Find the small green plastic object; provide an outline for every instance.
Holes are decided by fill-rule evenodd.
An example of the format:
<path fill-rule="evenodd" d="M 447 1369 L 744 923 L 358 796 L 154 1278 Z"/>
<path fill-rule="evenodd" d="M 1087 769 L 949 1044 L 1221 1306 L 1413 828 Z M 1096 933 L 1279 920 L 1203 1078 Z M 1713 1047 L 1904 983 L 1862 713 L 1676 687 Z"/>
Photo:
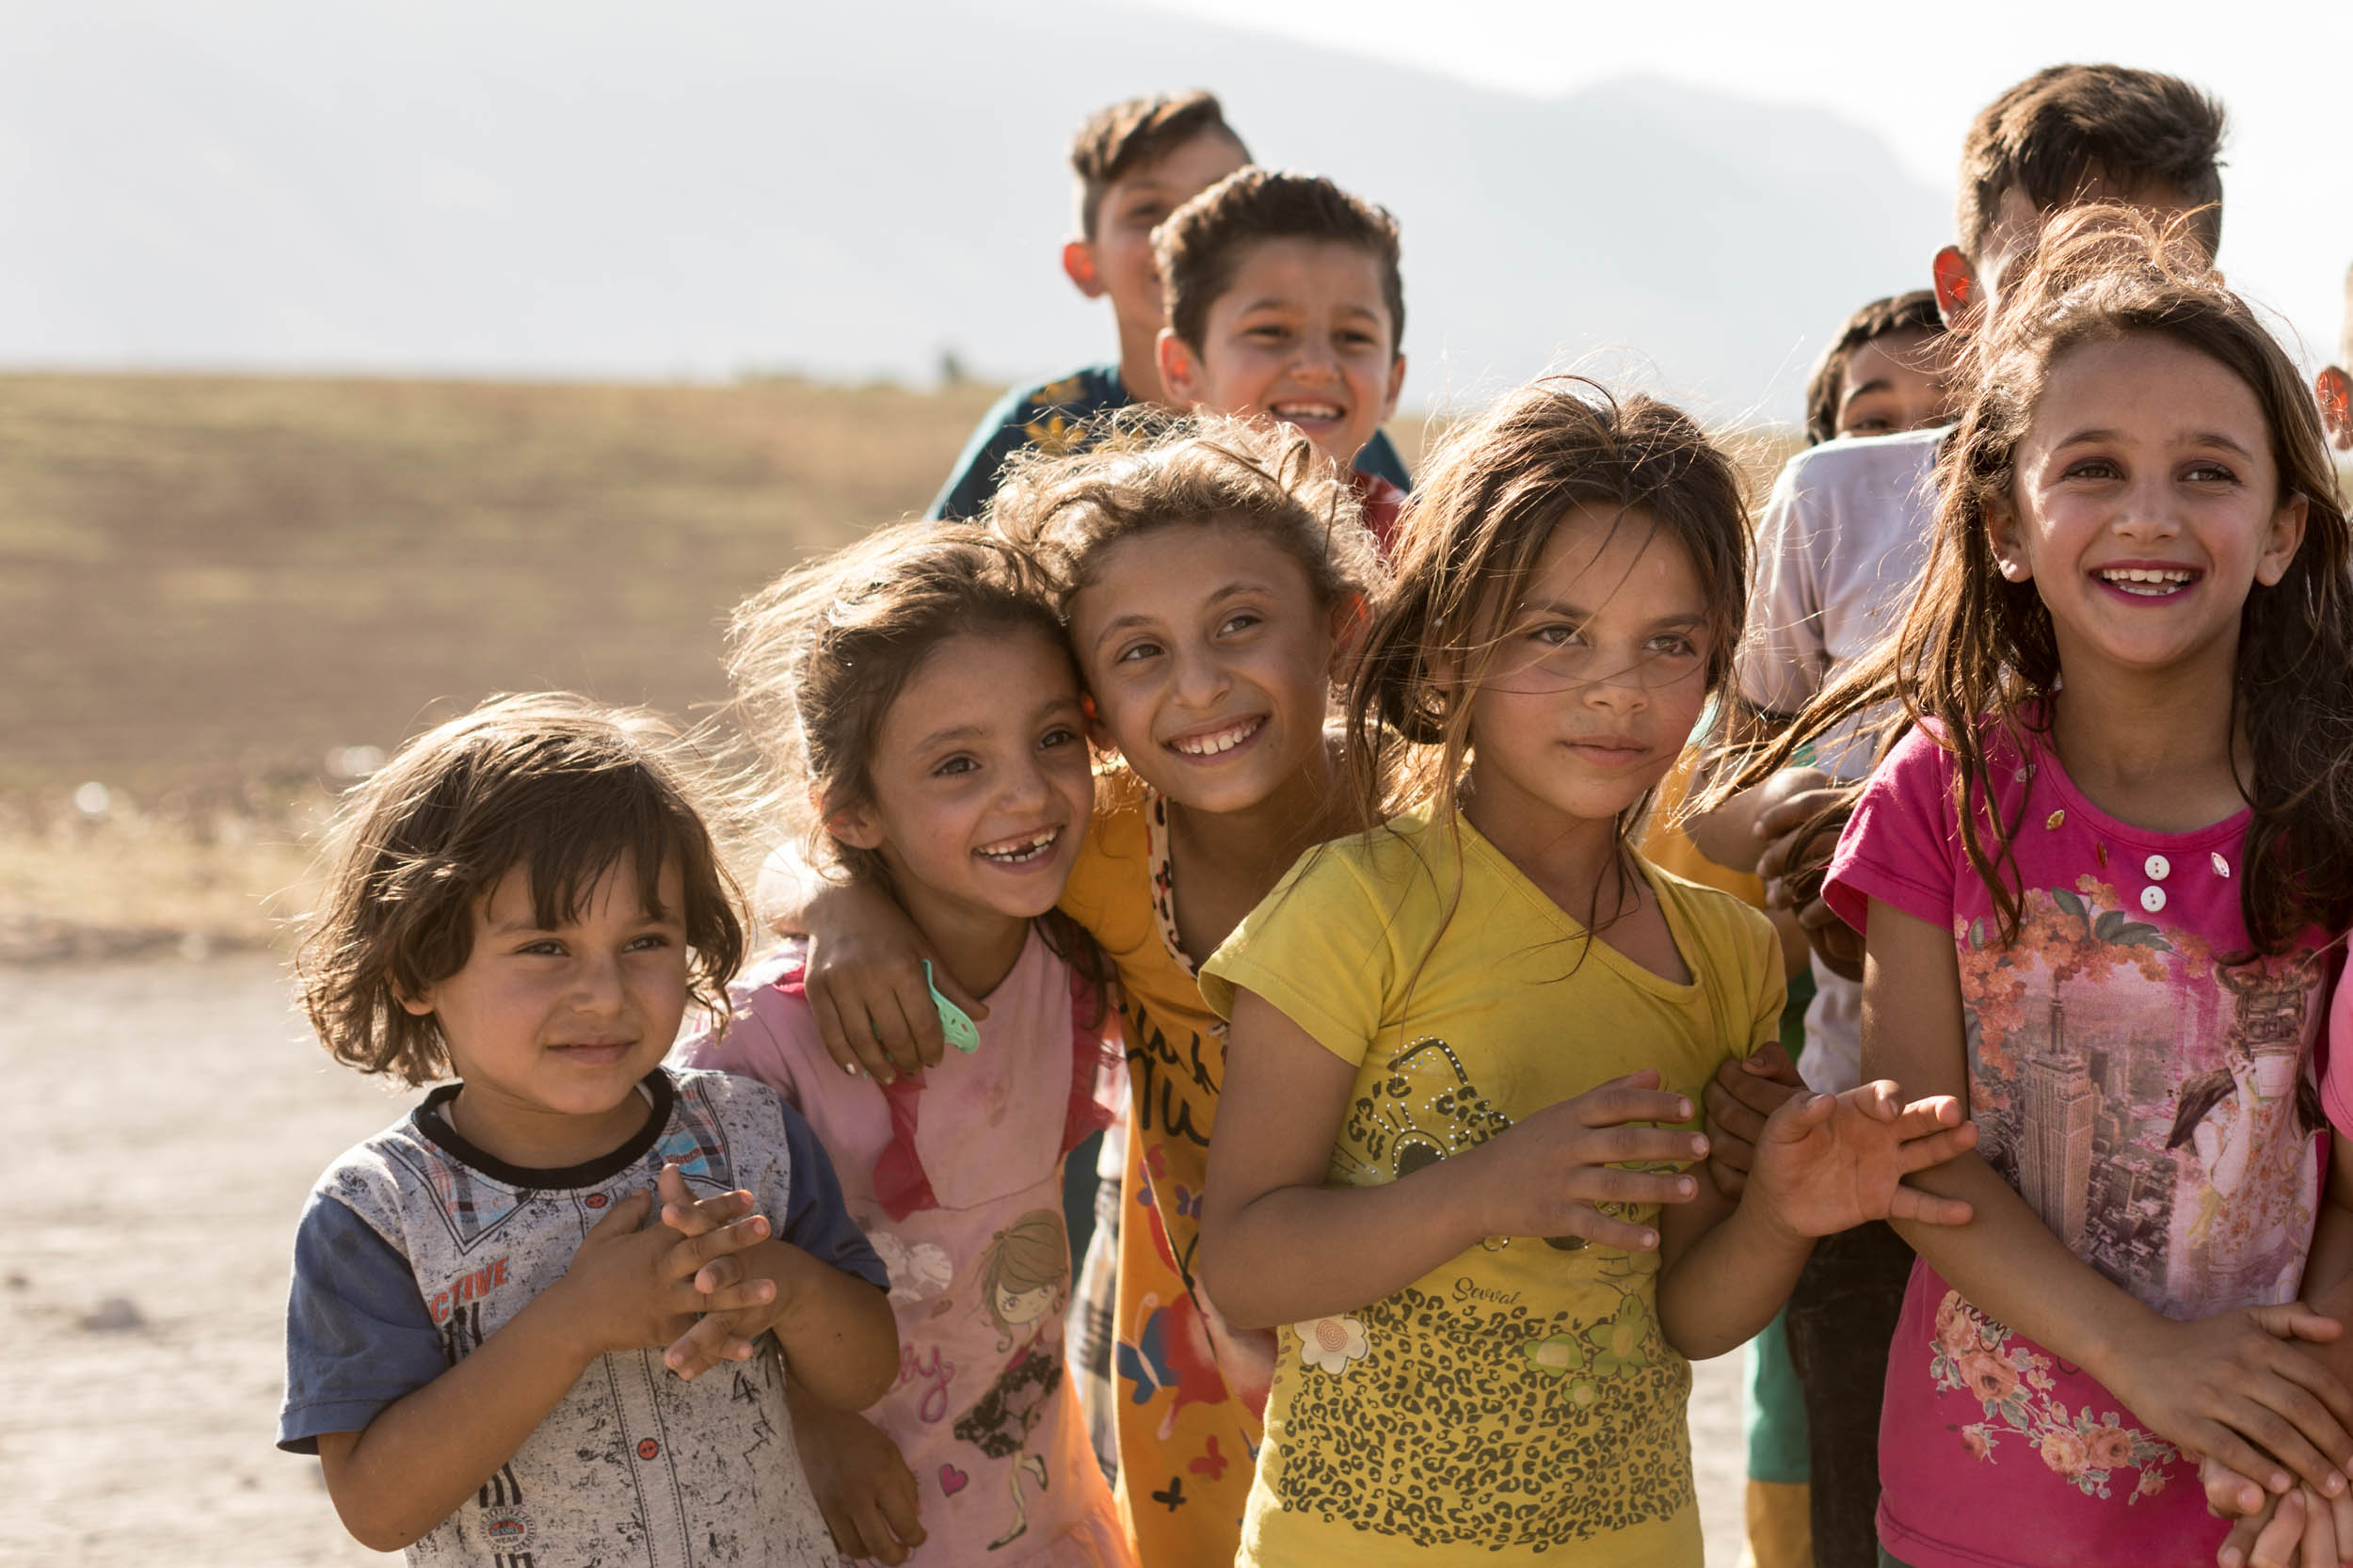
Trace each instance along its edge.
<path fill-rule="evenodd" d="M 937 1013 L 947 1043 L 963 1052 L 969 1053 L 977 1049 L 981 1040 L 976 1025 L 969 1016 L 941 993 L 934 980 L 931 961 L 923 960 L 923 968 L 927 985 Z"/>

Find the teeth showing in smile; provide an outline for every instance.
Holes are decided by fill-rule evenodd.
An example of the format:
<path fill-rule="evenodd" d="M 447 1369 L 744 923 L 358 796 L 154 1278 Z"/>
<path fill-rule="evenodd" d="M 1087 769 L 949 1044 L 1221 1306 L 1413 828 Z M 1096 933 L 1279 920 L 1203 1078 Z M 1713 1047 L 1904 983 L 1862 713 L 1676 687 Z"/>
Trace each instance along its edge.
<path fill-rule="evenodd" d="M 972 853 L 986 860 L 1007 866 L 1027 864 L 1048 853 L 1061 837 L 1061 828 L 1045 829 L 997 844 L 976 848 Z"/>
<path fill-rule="evenodd" d="M 1281 418 L 1289 420 L 1337 421 L 1342 417 L 1342 410 L 1336 405 L 1324 402 L 1303 401 L 1278 403 L 1272 406 L 1272 411 Z"/>
<path fill-rule="evenodd" d="M 2195 574 L 2185 569 L 2174 568 L 2104 568 L 2098 574 L 2103 581 L 2124 591 L 2146 597 L 2160 597 L 2172 593 L 2191 582 Z"/>
<path fill-rule="evenodd" d="M 1222 729 L 1178 739 L 1169 743 L 1171 748 L 1186 755 L 1203 757 L 1218 755 L 1234 748 L 1253 737 L 1263 723 L 1263 718 L 1254 718 Z"/>

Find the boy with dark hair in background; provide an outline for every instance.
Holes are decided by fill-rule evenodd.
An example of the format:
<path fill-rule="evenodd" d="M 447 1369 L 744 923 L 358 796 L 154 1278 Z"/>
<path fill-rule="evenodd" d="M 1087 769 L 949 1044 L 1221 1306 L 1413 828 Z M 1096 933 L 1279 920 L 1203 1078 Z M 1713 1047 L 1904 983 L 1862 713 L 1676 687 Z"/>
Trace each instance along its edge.
<path fill-rule="evenodd" d="M 1091 418 L 1134 403 L 1170 403 L 1159 368 L 1157 340 L 1165 319 L 1151 238 L 1153 230 L 1178 206 L 1250 161 L 1248 150 L 1225 120 L 1215 95 L 1196 89 L 1126 100 L 1095 112 L 1074 136 L 1068 159 L 1075 182 L 1078 234 L 1062 248 L 1063 270 L 1082 296 L 1111 301 L 1118 341 L 1118 360 L 1010 392 L 983 417 L 929 514 L 937 520 L 976 518 L 993 493 L 1008 456 L 1032 445 L 1054 452 L 1074 448 Z M 1402 488 L 1410 482 L 1393 447 L 1377 432 L 1357 463 Z"/>
<path fill-rule="evenodd" d="M 1158 366 L 1170 401 L 1221 413 L 1279 418 L 1301 431 L 1344 472 L 1395 410 L 1406 366 L 1400 345 L 1404 317 L 1398 226 L 1388 213 L 1319 176 L 1249 167 L 1233 173 L 1182 205 L 1154 234 L 1167 324 L 1158 334 Z M 1352 472 L 1369 528 L 1387 552 L 1404 489 L 1375 472 Z"/>
<path fill-rule="evenodd" d="M 2127 202 L 2163 219 L 2185 214 L 2210 255 L 2220 238 L 2222 108 L 2214 99 L 2176 77 L 2110 65 L 2060 65 L 2036 72 L 1981 109 L 1964 139 L 1956 212 L 1958 242 L 1937 251 L 1931 266 L 1937 307 L 1951 330 L 1973 331 L 1996 308 L 2006 274 L 2031 252 L 2046 216 L 2082 202 Z M 1827 442 L 1797 455 L 1783 471 L 1758 527 L 1756 579 L 1737 675 L 1748 736 L 1775 733 L 1849 663 L 1893 628 L 1910 605 L 1937 502 L 1930 472 L 1945 430 L 1933 427 L 1902 434 Z M 1786 1308 L 1788 1345 L 1808 1408 L 1813 1545 L 1820 1568 L 1877 1564 L 1878 1425 L 1888 1351 L 1913 1257 L 1889 1226 L 1870 1224 L 1817 1245 Z M 1798 905 L 1816 948 L 1817 997 L 1808 1011 L 1801 1069 L 1807 1087 L 1837 1093 L 1860 1081 L 1860 943 L 1812 895 L 1844 817 L 1835 811 L 1874 760 L 1865 739 L 1849 735 L 1797 769 L 1694 820 L 1691 835 L 1709 859 L 1764 873 L 1778 902 Z M 1735 1069 L 1707 1091 L 1711 1128 L 1750 1135 L 1786 1088 Z"/>
<path fill-rule="evenodd" d="M 1841 437 L 1886 435 L 1951 423 L 1947 382 L 1951 359 L 1934 291 L 1924 289 L 1875 300 L 1856 311 L 1823 354 L 1808 379 L 1804 435 L 1810 446 Z"/>

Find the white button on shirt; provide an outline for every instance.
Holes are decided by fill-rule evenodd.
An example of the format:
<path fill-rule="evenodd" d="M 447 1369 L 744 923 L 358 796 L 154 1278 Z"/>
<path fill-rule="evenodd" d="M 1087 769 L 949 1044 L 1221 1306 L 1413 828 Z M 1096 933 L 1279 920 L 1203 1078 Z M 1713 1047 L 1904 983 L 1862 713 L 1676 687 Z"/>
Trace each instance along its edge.
<path fill-rule="evenodd" d="M 2153 915 L 2160 912 L 2166 907 L 2167 898 L 2165 890 L 2160 887 L 2152 885 L 2143 888 L 2139 900 L 2144 910 Z"/>
<path fill-rule="evenodd" d="M 2170 868 L 2169 861 L 2162 855 L 2151 854 L 2144 862 L 2144 872 L 2153 881 L 2162 881 L 2169 875 Z"/>

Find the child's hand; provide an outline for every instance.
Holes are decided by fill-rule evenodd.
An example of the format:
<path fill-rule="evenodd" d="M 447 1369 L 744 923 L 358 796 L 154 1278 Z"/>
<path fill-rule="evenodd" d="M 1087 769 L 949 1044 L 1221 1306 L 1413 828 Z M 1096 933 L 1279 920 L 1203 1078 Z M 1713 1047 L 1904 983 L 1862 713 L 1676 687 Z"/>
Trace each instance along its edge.
<path fill-rule="evenodd" d="M 1745 1186 L 1754 1160 L 1756 1144 L 1773 1112 L 1804 1087 L 1785 1048 L 1777 1042 L 1769 1042 L 1746 1057 L 1727 1060 L 1703 1093 L 1705 1129 L 1710 1146 L 1705 1168 L 1712 1183 L 1724 1197 L 1737 1199 Z"/>
<path fill-rule="evenodd" d="M 1901 1177 L 1951 1159 L 1976 1145 L 1977 1130 L 1953 1096 L 1934 1096 L 1904 1105 L 1896 1083 L 1881 1080 L 1833 1096 L 1801 1092 L 1772 1114 L 1758 1143 L 1754 1190 L 1746 1201 L 1763 1203 L 1767 1214 L 1795 1235 L 1811 1239 L 1829 1235 L 1872 1220 L 1894 1219 L 1931 1224 L 1965 1224 L 1973 1213 L 1968 1204 L 1902 1185 Z"/>
<path fill-rule="evenodd" d="M 2353 1392 L 2317 1359 L 2285 1341 L 2297 1338 L 2324 1344 L 2337 1337 L 2342 1326 L 2298 1302 L 2281 1305 L 2244 1308 L 2185 1322 L 2149 1312 L 2129 1328 L 2101 1379 L 2145 1425 L 2185 1450 L 2212 1461 L 2204 1471 L 2209 1503 L 2237 1501 L 2229 1512 L 2245 1512 L 2245 1497 L 2216 1479 L 2218 1470 L 2256 1479 L 2266 1493 L 2285 1494 L 2299 1478 L 2329 1500 L 2348 1495 L 2347 1471 L 2353 1469 Z"/>
<path fill-rule="evenodd" d="M 1606 1217 L 1597 1206 L 1689 1202 L 1698 1192 L 1695 1178 L 1679 1171 L 1655 1172 L 1621 1168 L 1631 1163 L 1683 1165 L 1707 1154 L 1707 1139 L 1677 1127 L 1646 1127 L 1628 1124 L 1682 1122 L 1691 1116 L 1690 1103 L 1681 1096 L 1660 1092 L 1657 1071 L 1648 1068 L 1539 1110 L 1478 1150 L 1481 1172 L 1480 1228 L 1486 1235 L 1579 1239 L 1626 1250 L 1651 1250 L 1658 1245 L 1657 1230 Z"/>
<path fill-rule="evenodd" d="M 1863 939 L 1820 900 L 1821 882 L 1847 820 L 1851 816 L 1860 785 L 1827 783 L 1788 795 L 1758 817 L 1754 831 L 1769 841 L 1757 863 L 1757 874 L 1767 882 L 1769 904 L 1795 911 L 1819 960 L 1834 973 L 1857 982 L 1862 979 Z M 1784 776 L 1776 775 L 1768 789 Z"/>
<path fill-rule="evenodd" d="M 899 1564 L 927 1538 L 919 1519 L 920 1498 L 917 1481 L 892 1441 L 861 1416 L 830 1408 L 812 1398 L 796 1398 L 790 1400 L 796 1446 L 818 1506 L 839 1551 L 847 1559 L 874 1559 L 888 1564 Z"/>
<path fill-rule="evenodd" d="M 855 883 L 830 885 L 810 903 L 806 993 L 828 1054 L 849 1073 L 864 1072 L 881 1084 L 941 1062 L 947 1046 L 923 969 L 923 960 L 933 959 L 932 983 L 976 1021 L 987 1016 L 987 1007 L 959 988 L 914 923 L 895 901 L 880 889 Z"/>
<path fill-rule="evenodd" d="M 551 1288 L 568 1299 L 566 1318 L 590 1359 L 606 1352 L 671 1344 L 691 1327 L 696 1313 L 729 1310 L 763 1304 L 775 1295 L 775 1286 L 765 1279 L 732 1285 L 709 1295 L 696 1288 L 696 1276 L 710 1264 L 764 1240 L 770 1229 L 765 1216 L 755 1214 L 685 1240 L 665 1225 L 645 1225 L 653 1208 L 654 1193 L 642 1191 L 617 1203 L 585 1236 L 562 1279 Z"/>
<path fill-rule="evenodd" d="M 2276 1498 L 2265 1493 L 2265 1502 L 2257 1513 L 2237 1520 L 2217 1555 L 2218 1568 L 2334 1568 L 2343 1559 L 2337 1543 L 2350 1539 L 2344 1533 L 2347 1513 L 2344 1501 L 2321 1498 L 2308 1486 L 2301 1485 Z"/>
<path fill-rule="evenodd" d="M 732 1311 L 706 1310 L 664 1353 L 664 1366 L 687 1382 L 723 1363 L 747 1361 L 756 1353 L 756 1340 L 775 1325 L 786 1304 L 775 1280 L 766 1280 L 772 1289 L 768 1302 Z M 753 1194 L 742 1190 L 695 1201 L 677 1164 L 664 1164 L 656 1185 L 663 1224 L 688 1239 L 709 1235 L 752 1208 Z M 746 1265 L 749 1252 L 718 1256 L 696 1272 L 692 1284 L 707 1299 L 729 1288 L 766 1277 L 753 1274 Z"/>

